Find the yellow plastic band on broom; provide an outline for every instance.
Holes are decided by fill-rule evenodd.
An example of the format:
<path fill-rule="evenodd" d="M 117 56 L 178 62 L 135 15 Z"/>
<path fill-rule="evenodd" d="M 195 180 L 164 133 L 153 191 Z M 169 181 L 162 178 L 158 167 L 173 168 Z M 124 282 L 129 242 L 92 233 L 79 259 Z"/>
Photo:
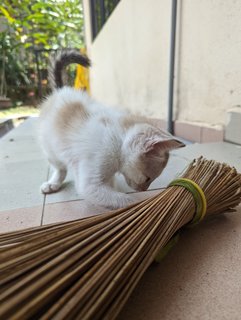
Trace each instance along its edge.
<path fill-rule="evenodd" d="M 170 183 L 168 187 L 174 186 L 178 186 L 183 187 L 192 193 L 196 206 L 196 210 L 195 214 L 193 218 L 188 224 L 188 226 L 194 226 L 200 222 L 204 217 L 206 213 L 207 205 L 207 203 L 205 195 L 203 191 L 198 184 L 191 180 L 186 178 L 178 178 L 180 179 L 176 179 Z"/>
<path fill-rule="evenodd" d="M 195 202 L 196 208 L 194 218 L 185 226 L 192 227 L 198 224 L 204 217 L 206 213 L 207 207 L 207 203 L 205 195 L 203 191 L 198 184 L 191 180 L 186 178 L 180 178 L 173 180 L 168 186 L 168 187 L 175 186 L 179 186 L 184 188 L 191 192 L 193 196 Z M 178 231 L 160 251 L 157 255 L 155 259 L 156 262 L 160 262 L 177 242 L 179 238 L 179 233 Z"/>

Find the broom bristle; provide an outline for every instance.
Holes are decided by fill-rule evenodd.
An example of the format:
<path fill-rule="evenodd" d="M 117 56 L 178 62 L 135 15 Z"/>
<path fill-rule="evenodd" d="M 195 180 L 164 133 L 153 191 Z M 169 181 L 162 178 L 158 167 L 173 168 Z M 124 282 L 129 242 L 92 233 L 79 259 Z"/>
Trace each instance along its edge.
<path fill-rule="evenodd" d="M 75 221 L 34 228 L 0 235 L 0 319 L 10 319 L 114 319 L 118 314 L 146 269 L 153 261 L 157 254 L 180 228 L 192 220 L 195 213 L 195 202 L 191 193 L 184 188 L 173 185 L 154 197 L 128 207 L 96 216 Z M 201 157 L 190 164 L 183 176 L 196 182 L 203 189 L 207 202 L 207 215 L 230 211 L 241 202 L 241 175 L 228 165 L 206 160 Z"/>

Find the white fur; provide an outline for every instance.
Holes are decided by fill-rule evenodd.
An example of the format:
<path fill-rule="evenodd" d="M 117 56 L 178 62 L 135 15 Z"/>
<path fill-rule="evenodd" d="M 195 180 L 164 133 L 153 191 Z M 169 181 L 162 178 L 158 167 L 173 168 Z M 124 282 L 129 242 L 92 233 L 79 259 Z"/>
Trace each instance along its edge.
<path fill-rule="evenodd" d="M 122 120 L 129 115 L 119 110 L 108 108 L 94 101 L 84 92 L 69 87 L 65 87 L 54 92 L 42 105 L 43 110 L 40 119 L 40 136 L 43 148 L 49 161 L 55 170 L 51 178 L 40 187 L 43 193 L 55 192 L 60 188 L 68 170 L 73 170 L 76 188 L 79 193 L 84 194 L 86 199 L 93 203 L 112 208 L 122 207 L 131 203 L 130 197 L 126 194 L 116 191 L 113 187 L 113 180 L 116 173 L 123 174 L 129 186 L 137 190 L 146 190 L 150 184 L 161 172 L 165 166 L 167 159 L 167 151 L 155 146 L 163 141 L 173 140 L 171 136 L 150 124 L 140 121 L 130 127 L 123 125 Z M 71 120 L 71 123 L 62 128 L 59 127 L 58 116 L 61 110 L 75 103 L 82 103 L 89 116 L 85 121 L 77 116 Z"/>

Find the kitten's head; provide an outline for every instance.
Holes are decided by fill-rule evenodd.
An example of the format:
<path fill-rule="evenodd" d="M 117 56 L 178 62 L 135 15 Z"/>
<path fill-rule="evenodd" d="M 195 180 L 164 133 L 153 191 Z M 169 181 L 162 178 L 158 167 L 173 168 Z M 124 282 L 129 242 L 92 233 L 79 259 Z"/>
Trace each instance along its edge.
<path fill-rule="evenodd" d="M 122 148 L 122 155 L 123 155 L 121 172 L 124 176 L 127 183 L 132 189 L 139 191 L 143 191 L 147 190 L 150 184 L 161 174 L 167 163 L 169 156 L 169 151 L 175 149 L 186 146 L 183 143 L 175 139 L 172 135 L 149 124 L 137 124 L 128 130 Z"/>

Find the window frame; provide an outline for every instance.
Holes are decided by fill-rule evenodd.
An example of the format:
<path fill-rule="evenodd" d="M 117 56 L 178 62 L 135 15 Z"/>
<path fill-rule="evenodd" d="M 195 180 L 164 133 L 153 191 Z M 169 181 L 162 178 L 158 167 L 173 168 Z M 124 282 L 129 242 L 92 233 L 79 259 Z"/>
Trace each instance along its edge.
<path fill-rule="evenodd" d="M 91 27 L 92 41 L 96 38 L 99 33 L 110 16 L 115 9 L 118 4 L 121 0 L 90 0 Z M 99 10 L 98 14 L 97 10 Z"/>

